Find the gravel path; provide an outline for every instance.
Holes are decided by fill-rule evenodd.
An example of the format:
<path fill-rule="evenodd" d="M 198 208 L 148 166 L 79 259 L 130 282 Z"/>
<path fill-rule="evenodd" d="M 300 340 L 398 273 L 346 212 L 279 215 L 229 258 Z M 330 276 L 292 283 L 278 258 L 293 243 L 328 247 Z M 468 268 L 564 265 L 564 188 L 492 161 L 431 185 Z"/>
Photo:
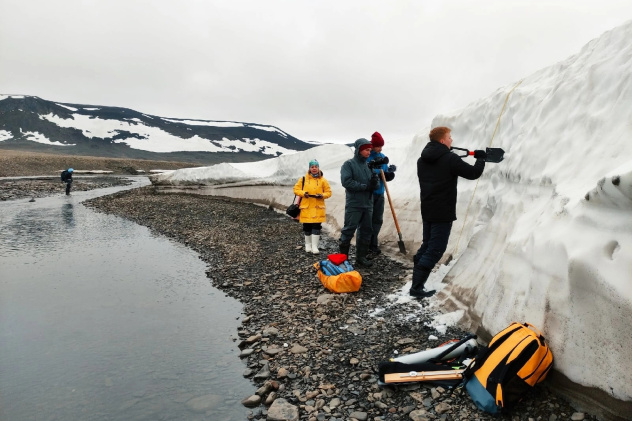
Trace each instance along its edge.
<path fill-rule="evenodd" d="M 360 420 L 543 420 L 547 421 L 596 419 L 588 414 L 577 413 L 567 403 L 543 387 L 524 399 L 509 415 L 494 417 L 477 410 L 467 394 L 419 383 L 406 386 L 382 388 L 377 385 L 377 364 L 397 353 L 401 355 L 437 346 L 447 340 L 464 337 L 467 333 L 450 327 L 444 335 L 429 327 L 433 313 L 415 302 L 394 307 L 386 296 L 404 285 L 409 274 L 408 268 L 384 255 L 374 258 L 374 269 L 362 269 L 363 283 L 360 292 L 349 294 L 330 294 L 321 285 L 312 266 L 318 258 L 302 251 L 303 239 L 300 225 L 274 210 L 256 205 L 207 196 L 184 194 L 158 194 L 152 186 L 90 200 L 84 204 L 97 210 L 125 217 L 184 244 L 197 251 L 208 266 L 207 274 L 214 286 L 242 302 L 244 306 L 242 324 L 234 339 L 238 343 L 245 366 L 244 376 L 253 379 L 253 396 L 244 397 L 245 417 L 249 419 Z M 323 234 L 320 258 L 337 251 L 337 242 Z"/>

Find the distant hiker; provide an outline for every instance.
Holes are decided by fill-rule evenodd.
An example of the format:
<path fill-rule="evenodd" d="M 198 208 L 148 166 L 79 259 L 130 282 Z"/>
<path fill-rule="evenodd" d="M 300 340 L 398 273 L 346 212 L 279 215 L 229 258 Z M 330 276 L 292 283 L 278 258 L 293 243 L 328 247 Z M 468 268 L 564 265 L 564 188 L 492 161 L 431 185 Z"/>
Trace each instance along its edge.
<path fill-rule="evenodd" d="M 471 180 L 477 179 L 482 175 L 485 165 L 486 151 L 476 150 L 474 154 L 476 161 L 473 166 L 465 162 L 450 149 L 452 144 L 451 129 L 446 127 L 435 127 L 429 133 L 430 140 L 424 148 L 417 162 L 417 171 L 420 189 L 421 212 L 423 225 L 423 232 L 422 243 L 413 259 L 414 263 L 412 285 L 409 292 L 412 297 L 428 297 L 434 294 L 434 290 L 424 290 L 424 285 L 436 263 L 440 260 L 447 247 L 453 221 L 456 220 L 457 182 L 459 176 Z"/>
<path fill-rule="evenodd" d="M 61 176 L 61 181 L 66 183 L 66 195 L 70 195 L 71 186 L 72 182 L 72 177 L 74 170 L 73 168 L 69 168 L 66 170 L 62 171 Z"/>
<path fill-rule="evenodd" d="M 382 136 L 379 132 L 375 132 L 371 138 L 372 149 L 367 160 L 368 165 L 378 178 L 378 186 L 373 192 L 372 230 L 372 234 L 369 247 L 369 251 L 375 254 L 380 254 L 381 250 L 379 249 L 378 236 L 383 224 L 384 202 L 384 198 L 385 188 L 384 183 L 381 177 L 380 170 L 384 171 L 384 176 L 387 182 L 391 181 L 395 178 L 396 165 L 388 165 L 389 159 L 381 152 L 384 144 L 384 140 Z"/>
<path fill-rule="evenodd" d="M 348 255 L 351 241 L 357 229 L 358 237 L 356 241 L 356 265 L 368 267 L 373 265 L 367 258 L 372 231 L 373 192 L 378 186 L 378 180 L 367 165 L 367 159 L 371 153 L 372 145 L 367 139 L 362 138 L 355 141 L 354 157 L 344 162 L 341 168 L 341 183 L 345 190 L 345 205 L 344 224 L 339 242 L 340 252 Z"/>
<path fill-rule="evenodd" d="M 295 195 L 301 197 L 300 206 L 299 222 L 303 224 L 303 230 L 305 238 L 305 251 L 315 254 L 319 254 L 319 241 L 322 228 L 322 223 L 326 221 L 326 212 L 325 199 L 330 198 L 332 194 L 330 186 L 320 170 L 318 160 L 312 159 L 309 163 L 309 168 L 306 175 L 298 180 L 293 189 Z"/>

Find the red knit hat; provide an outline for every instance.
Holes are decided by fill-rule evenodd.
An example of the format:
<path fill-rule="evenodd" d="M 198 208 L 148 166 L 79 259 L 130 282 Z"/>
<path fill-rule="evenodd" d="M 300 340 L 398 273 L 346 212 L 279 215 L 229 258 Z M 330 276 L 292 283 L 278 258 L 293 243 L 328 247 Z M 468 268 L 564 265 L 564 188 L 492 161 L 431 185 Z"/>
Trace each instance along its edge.
<path fill-rule="evenodd" d="M 372 148 L 372 144 L 364 144 L 359 147 L 359 151 L 362 151 L 366 149 L 370 149 Z"/>
<path fill-rule="evenodd" d="M 376 131 L 371 137 L 371 143 L 373 147 L 380 147 L 384 145 L 384 140 L 382 136 L 379 132 Z"/>

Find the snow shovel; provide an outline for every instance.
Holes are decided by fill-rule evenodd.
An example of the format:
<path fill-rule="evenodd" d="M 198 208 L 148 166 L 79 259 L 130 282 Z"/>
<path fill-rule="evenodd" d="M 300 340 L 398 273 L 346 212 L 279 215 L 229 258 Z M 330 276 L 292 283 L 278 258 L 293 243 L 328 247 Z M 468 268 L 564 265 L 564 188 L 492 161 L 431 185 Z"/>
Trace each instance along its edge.
<path fill-rule="evenodd" d="M 398 243 L 399 249 L 402 254 L 407 254 L 400 229 L 396 216 L 395 211 L 391 199 L 384 173 L 382 169 L 380 169 L 380 174 L 384 185 L 388 200 L 392 213 L 399 239 Z"/>
<path fill-rule="evenodd" d="M 486 156 L 485 162 L 499 163 L 499 162 L 503 161 L 504 157 L 504 150 L 501 148 L 491 148 L 487 147 L 486 150 L 487 158 Z M 473 156 L 475 151 L 469 151 L 468 149 L 456 147 L 451 147 L 450 150 L 459 150 L 467 153 L 464 155 L 459 155 L 460 157 Z"/>

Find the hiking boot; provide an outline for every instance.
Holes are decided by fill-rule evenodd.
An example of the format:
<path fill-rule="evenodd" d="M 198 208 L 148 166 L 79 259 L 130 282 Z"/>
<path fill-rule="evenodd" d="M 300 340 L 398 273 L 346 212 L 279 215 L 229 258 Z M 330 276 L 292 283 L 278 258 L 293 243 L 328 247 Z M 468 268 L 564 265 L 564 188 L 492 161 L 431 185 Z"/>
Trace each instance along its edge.
<path fill-rule="evenodd" d="M 373 246 L 372 244 L 369 248 L 369 252 L 376 255 L 380 255 L 382 253 L 378 246 Z"/>
<path fill-rule="evenodd" d="M 347 258 L 349 255 L 350 243 L 346 243 L 340 242 L 339 245 L 339 251 L 342 255 L 343 254 L 347 255 Z"/>
<path fill-rule="evenodd" d="M 433 296 L 436 292 L 436 290 L 428 290 L 416 291 L 410 290 L 409 294 L 411 297 L 418 298 L 427 298 Z"/>
<path fill-rule="evenodd" d="M 369 243 L 364 243 L 358 242 L 356 245 L 356 265 L 363 267 L 371 267 L 373 264 L 367 257 L 369 247 Z"/>
<path fill-rule="evenodd" d="M 416 298 L 426 298 L 431 296 L 435 294 L 436 290 L 425 290 L 424 286 L 432 270 L 422 267 L 417 267 L 416 265 L 413 269 L 413 273 L 412 282 L 409 292 L 410 295 Z"/>

